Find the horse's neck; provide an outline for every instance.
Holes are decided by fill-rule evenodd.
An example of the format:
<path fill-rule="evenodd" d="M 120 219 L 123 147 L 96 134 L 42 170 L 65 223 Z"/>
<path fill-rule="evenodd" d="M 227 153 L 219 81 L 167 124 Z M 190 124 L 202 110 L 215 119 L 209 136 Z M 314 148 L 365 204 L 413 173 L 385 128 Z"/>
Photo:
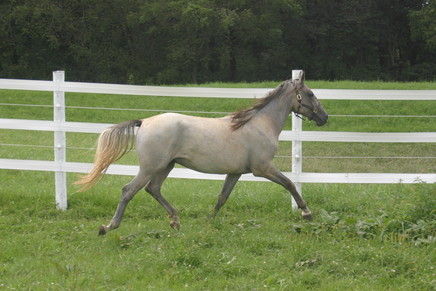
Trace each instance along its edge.
<path fill-rule="evenodd" d="M 259 117 L 259 122 L 268 122 L 273 134 L 278 138 L 278 137 L 284 126 L 287 118 L 290 113 L 291 105 L 291 96 L 282 95 L 273 100 L 267 105 L 263 108 L 257 113 Z"/>

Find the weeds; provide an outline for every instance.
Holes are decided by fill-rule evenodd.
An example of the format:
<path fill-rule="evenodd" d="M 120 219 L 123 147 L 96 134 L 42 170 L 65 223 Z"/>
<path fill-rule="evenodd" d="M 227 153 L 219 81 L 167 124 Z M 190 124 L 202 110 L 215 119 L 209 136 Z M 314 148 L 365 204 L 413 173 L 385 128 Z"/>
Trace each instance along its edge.
<path fill-rule="evenodd" d="M 376 217 L 364 219 L 357 219 L 353 216 L 345 216 L 340 218 L 337 212 L 330 213 L 321 208 L 318 219 L 314 222 L 291 224 L 292 232 L 316 235 L 340 236 L 355 237 L 366 239 L 377 239 L 381 241 L 388 241 L 401 243 L 406 242 L 416 245 L 431 244 L 435 242 L 436 228 L 436 218 L 429 220 L 419 220 L 415 222 L 404 220 L 400 220 L 396 218 L 389 218 L 386 214 L 382 214 Z"/>

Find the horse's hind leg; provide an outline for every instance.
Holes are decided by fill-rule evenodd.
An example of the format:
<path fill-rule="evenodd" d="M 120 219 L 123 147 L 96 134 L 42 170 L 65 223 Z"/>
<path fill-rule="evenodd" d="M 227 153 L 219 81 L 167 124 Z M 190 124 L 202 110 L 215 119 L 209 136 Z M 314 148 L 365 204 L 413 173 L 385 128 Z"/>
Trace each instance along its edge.
<path fill-rule="evenodd" d="M 145 190 L 165 208 L 169 216 L 170 220 L 170 226 L 175 229 L 180 229 L 180 223 L 177 211 L 161 194 L 161 187 L 164 181 L 174 166 L 174 163 L 172 162 L 163 170 L 155 174 L 150 182 L 145 189 Z"/>
<path fill-rule="evenodd" d="M 150 181 L 151 177 L 146 175 L 143 171 L 140 170 L 136 177 L 128 184 L 123 187 L 121 197 L 115 213 L 110 223 L 106 226 L 102 225 L 99 230 L 99 235 L 105 235 L 108 231 L 119 227 L 126 207 L 129 202 L 139 190 L 145 186 Z"/>

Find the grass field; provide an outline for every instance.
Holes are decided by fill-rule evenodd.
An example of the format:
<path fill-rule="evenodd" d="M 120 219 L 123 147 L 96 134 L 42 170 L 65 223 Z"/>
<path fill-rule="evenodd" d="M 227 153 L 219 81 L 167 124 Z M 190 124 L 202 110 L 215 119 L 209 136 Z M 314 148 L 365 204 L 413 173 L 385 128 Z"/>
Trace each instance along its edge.
<path fill-rule="evenodd" d="M 304 290 L 308 289 L 417 290 L 435 290 L 436 189 L 434 185 L 358 185 L 318 184 L 304 185 L 304 196 L 314 214 L 313 222 L 302 221 L 299 214 L 291 211 L 289 196 L 283 188 L 271 183 L 239 182 L 226 205 L 215 219 L 207 218 L 220 190 L 221 182 L 192 180 L 168 179 L 163 188 L 164 195 L 180 212 L 182 226 L 180 231 L 170 230 L 164 210 L 147 193 L 141 191 L 130 204 L 121 227 L 102 238 L 97 236 L 97 227 L 110 219 L 118 202 L 120 188 L 129 181 L 129 177 L 107 176 L 93 189 L 84 193 L 75 193 L 75 187 L 69 186 L 69 211 L 55 211 L 53 173 L 0 170 L 0 289 L 188 289 L 192 290 L 255 289 Z M 177 98 L 80 94 L 67 94 L 67 106 L 80 106 L 231 112 L 250 104 L 251 100 Z M 436 171 L 436 160 L 425 158 L 410 159 L 372 158 L 340 159 L 306 158 L 304 162 L 304 171 L 329 172 L 403 172 L 430 173 Z M 434 157 L 436 144 L 307 143 L 303 144 L 304 156 L 352 156 L 357 157 L 404 156 Z M 435 103 L 422 101 L 341 101 L 326 100 L 322 102 L 330 114 L 436 115 Z M 35 159 L 53 159 L 52 144 L 53 134 L 44 132 L 0 130 L 0 158 Z M 436 118 L 366 118 L 332 117 L 323 130 L 358 131 L 436 131 Z M 125 120 L 145 117 L 156 113 L 132 111 L 87 110 L 68 108 L 67 121 L 116 123 Z M 314 88 L 398 89 L 436 89 L 436 83 L 326 82 L 307 82 Z M 68 134 L 68 161 L 92 161 L 96 134 Z M 0 90 L 0 103 L 52 104 L 51 93 Z M 52 119 L 52 108 L 0 106 L 0 118 Z M 278 82 L 252 84 L 211 84 L 223 87 L 274 87 Z M 290 158 L 276 158 L 277 165 L 284 170 L 289 170 Z M 290 155 L 290 143 L 281 143 L 278 155 Z M 119 163 L 135 164 L 135 156 L 132 152 Z M 319 130 L 305 121 L 304 130 Z M 70 174 L 67 181 L 72 181 L 78 176 Z"/>

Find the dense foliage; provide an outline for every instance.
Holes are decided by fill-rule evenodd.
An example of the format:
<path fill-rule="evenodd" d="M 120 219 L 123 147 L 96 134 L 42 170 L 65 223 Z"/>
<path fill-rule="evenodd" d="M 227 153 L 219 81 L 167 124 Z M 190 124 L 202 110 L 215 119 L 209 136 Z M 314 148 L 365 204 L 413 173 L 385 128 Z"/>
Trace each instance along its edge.
<path fill-rule="evenodd" d="M 65 69 L 68 73 L 68 79 L 104 82 L 131 83 L 184 83 L 188 82 L 278 80 L 288 77 L 291 68 L 304 68 L 312 79 L 333 79 L 434 80 L 436 75 L 436 9 L 430 0 L 343 0 L 335 1 L 313 0 L 231 0 L 63 0 L 3 0 L 0 4 L 0 77 L 48 79 L 52 70 Z"/>

